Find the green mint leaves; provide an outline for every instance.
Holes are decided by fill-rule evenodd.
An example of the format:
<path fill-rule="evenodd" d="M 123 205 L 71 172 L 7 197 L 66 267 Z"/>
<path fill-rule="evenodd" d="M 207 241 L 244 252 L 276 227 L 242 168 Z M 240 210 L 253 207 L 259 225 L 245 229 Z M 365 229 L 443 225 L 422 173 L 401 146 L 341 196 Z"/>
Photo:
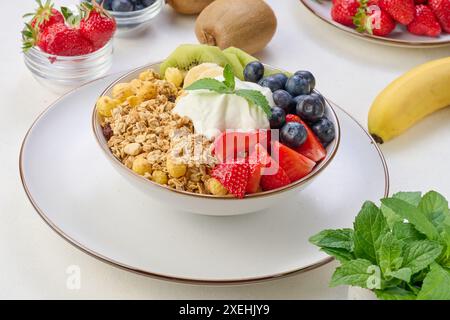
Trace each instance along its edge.
<path fill-rule="evenodd" d="M 271 109 L 269 104 L 265 96 L 260 92 L 256 90 L 238 89 L 237 91 L 235 88 L 235 76 L 232 67 L 228 64 L 224 67 L 223 76 L 225 81 L 219 81 L 215 79 L 210 78 L 206 78 L 198 80 L 186 88 L 184 90 L 208 90 L 216 92 L 222 94 L 234 94 L 246 99 L 250 103 L 260 107 L 265 113 L 269 118 L 271 115 Z"/>
<path fill-rule="evenodd" d="M 354 229 L 324 230 L 310 238 L 310 242 L 320 247 L 322 251 L 336 258 L 342 264 L 335 270 L 329 286 L 345 285 L 356 286 L 373 290 L 379 299 L 391 300 L 438 299 L 450 300 L 450 212 L 447 200 L 437 192 L 431 191 L 423 196 L 418 192 L 402 192 L 381 200 L 382 204 L 380 208 L 371 202 L 365 202 L 354 221 Z"/>

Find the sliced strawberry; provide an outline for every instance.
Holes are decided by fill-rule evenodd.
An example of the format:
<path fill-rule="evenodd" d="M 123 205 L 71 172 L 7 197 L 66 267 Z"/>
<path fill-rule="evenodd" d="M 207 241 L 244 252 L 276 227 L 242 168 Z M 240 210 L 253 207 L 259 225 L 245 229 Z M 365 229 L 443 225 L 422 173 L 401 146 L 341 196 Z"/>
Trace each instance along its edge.
<path fill-rule="evenodd" d="M 214 140 L 213 150 L 213 154 L 218 158 L 220 162 L 224 162 L 227 160 L 236 160 L 239 158 L 247 156 L 254 149 L 255 145 L 259 143 L 266 147 L 270 146 L 270 130 L 256 130 L 251 132 L 231 131 L 226 131 Z"/>
<path fill-rule="evenodd" d="M 266 149 L 262 144 L 259 143 L 254 146 L 253 152 L 250 154 L 248 163 L 253 164 L 260 164 L 264 167 L 268 167 L 270 165 L 271 159 L 271 158 Z"/>
<path fill-rule="evenodd" d="M 281 168 L 285 171 L 289 178 L 292 182 L 296 181 L 306 176 L 312 171 L 316 164 L 315 162 L 309 159 L 301 154 L 290 148 L 282 144 L 277 141 L 275 141 L 273 145 L 273 155 L 275 158 L 274 154 L 278 154 L 278 162 Z"/>
<path fill-rule="evenodd" d="M 291 182 L 286 172 L 279 166 L 278 165 L 278 169 L 275 174 L 267 175 L 269 174 L 262 174 L 260 184 L 263 190 L 266 191 L 275 189 L 283 187 L 291 183 Z M 275 162 L 273 159 L 271 161 Z"/>
<path fill-rule="evenodd" d="M 238 198 L 242 198 L 245 196 L 246 188 L 248 183 L 250 171 L 250 167 L 248 163 L 242 162 L 228 162 L 219 164 L 212 170 L 211 176 L 215 178 L 232 194 Z"/>
<path fill-rule="evenodd" d="M 301 118 L 296 115 L 290 114 L 286 116 L 286 122 L 294 122 L 301 123 L 306 128 L 307 132 L 307 138 L 305 142 L 299 147 L 294 150 L 310 159 L 317 162 L 325 158 L 326 154 L 326 150 L 320 142 L 312 130 L 308 127 L 306 123 L 301 120 Z"/>
<path fill-rule="evenodd" d="M 249 175 L 248 182 L 246 188 L 246 194 L 256 193 L 258 190 L 260 185 L 261 175 L 261 171 L 262 165 L 258 163 L 254 164 L 249 164 Z"/>

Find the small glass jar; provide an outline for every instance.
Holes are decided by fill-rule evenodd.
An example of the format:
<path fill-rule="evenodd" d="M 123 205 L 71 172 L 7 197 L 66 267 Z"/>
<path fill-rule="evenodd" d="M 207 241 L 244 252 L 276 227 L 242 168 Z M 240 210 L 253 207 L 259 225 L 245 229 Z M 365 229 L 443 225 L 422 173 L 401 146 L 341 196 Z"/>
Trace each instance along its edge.
<path fill-rule="evenodd" d="M 56 93 L 60 93 L 65 92 L 76 87 L 105 75 L 112 65 L 113 51 L 113 43 L 112 38 L 104 47 L 90 54 L 78 56 L 56 56 L 44 52 L 37 47 L 34 47 L 24 53 L 24 60 L 27 67 L 38 81 Z"/>
<path fill-rule="evenodd" d="M 157 0 L 151 5 L 143 9 L 135 11 L 128 12 L 108 11 L 108 13 L 114 17 L 116 21 L 117 25 L 117 30 L 115 35 L 119 37 L 125 37 L 131 35 L 144 29 L 149 25 L 150 21 L 160 13 L 165 4 L 165 0 Z"/>

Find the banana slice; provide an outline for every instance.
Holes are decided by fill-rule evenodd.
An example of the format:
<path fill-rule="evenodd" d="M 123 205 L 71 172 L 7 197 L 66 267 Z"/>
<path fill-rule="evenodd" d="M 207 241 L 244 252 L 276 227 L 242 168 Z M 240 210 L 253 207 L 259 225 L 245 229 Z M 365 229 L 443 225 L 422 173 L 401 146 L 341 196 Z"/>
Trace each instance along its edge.
<path fill-rule="evenodd" d="M 201 74 L 209 70 L 217 68 L 221 68 L 220 66 L 214 63 L 203 63 L 190 69 L 187 73 L 184 79 L 184 83 L 183 87 L 185 88 L 193 83 L 199 79 Z"/>

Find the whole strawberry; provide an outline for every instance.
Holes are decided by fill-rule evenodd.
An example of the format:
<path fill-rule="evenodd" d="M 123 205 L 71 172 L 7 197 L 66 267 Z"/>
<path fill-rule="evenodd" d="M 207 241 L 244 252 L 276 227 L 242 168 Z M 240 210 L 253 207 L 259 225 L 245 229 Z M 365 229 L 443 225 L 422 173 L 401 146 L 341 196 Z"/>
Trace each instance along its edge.
<path fill-rule="evenodd" d="M 378 4 L 380 8 L 390 14 L 392 18 L 403 25 L 407 25 L 413 21 L 414 17 L 415 7 L 414 0 L 378 0 Z"/>
<path fill-rule="evenodd" d="M 417 5 L 415 8 L 415 15 L 414 19 L 407 27 L 408 31 L 413 34 L 420 35 L 435 37 L 440 35 L 442 30 L 439 23 L 437 19 L 429 7 L 425 5 Z"/>
<path fill-rule="evenodd" d="M 62 14 L 57 10 L 53 8 L 53 5 L 50 0 L 47 0 L 44 5 L 41 0 L 37 0 L 38 7 L 34 13 L 23 15 L 26 17 L 32 16 L 32 19 L 29 24 L 39 32 L 43 32 L 46 28 L 54 24 L 64 23 L 64 18 Z"/>
<path fill-rule="evenodd" d="M 90 41 L 82 37 L 78 29 L 71 28 L 64 24 L 55 24 L 50 26 L 40 35 L 38 44 L 41 49 L 50 54 L 61 56 L 76 56 L 88 54 L 94 51 L 94 49 Z"/>
<path fill-rule="evenodd" d="M 82 36 L 90 41 L 93 45 L 95 50 L 102 48 L 113 36 L 116 29 L 116 23 L 114 19 L 101 7 L 94 1 L 93 4 L 85 3 L 82 4 L 83 18 L 81 19 L 79 29 Z"/>
<path fill-rule="evenodd" d="M 450 33 L 450 0 L 429 0 L 428 5 L 429 7 L 437 18 L 442 28 L 445 32 Z"/>
<path fill-rule="evenodd" d="M 360 6 L 360 2 L 357 0 L 334 0 L 331 12 L 332 19 L 337 22 L 344 25 L 349 26 L 353 26 L 353 18 L 357 12 Z"/>
<path fill-rule="evenodd" d="M 377 6 L 369 5 L 367 8 L 363 7 L 360 8 L 355 16 L 354 21 L 357 31 L 362 32 L 366 31 L 370 34 L 373 34 L 379 36 L 386 36 L 390 34 L 395 28 L 396 24 L 392 17 Z"/>

